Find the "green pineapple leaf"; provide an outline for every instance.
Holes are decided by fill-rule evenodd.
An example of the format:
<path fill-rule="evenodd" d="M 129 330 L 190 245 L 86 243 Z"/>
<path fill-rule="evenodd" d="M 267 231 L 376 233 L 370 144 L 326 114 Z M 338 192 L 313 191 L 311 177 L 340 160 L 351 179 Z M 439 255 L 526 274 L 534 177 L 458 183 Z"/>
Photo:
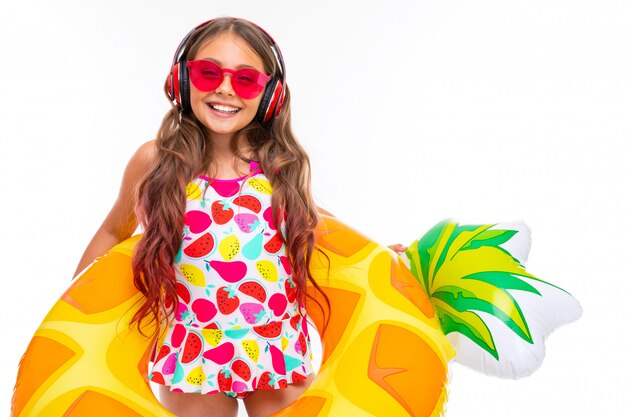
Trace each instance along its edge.
<path fill-rule="evenodd" d="M 498 360 L 499 354 L 489 329 L 478 313 L 489 314 L 502 322 L 517 336 L 529 343 L 533 343 L 533 339 L 522 311 L 510 290 L 521 291 L 541 295 L 537 289 L 520 277 L 539 280 L 525 270 L 522 264 L 505 249 L 501 246 L 517 234 L 517 230 L 504 230 L 492 229 L 494 225 L 462 225 L 448 220 L 438 224 L 426 233 L 423 238 L 410 245 L 406 252 L 412 273 L 431 298 L 444 333 L 458 332 L 464 335 Z"/>

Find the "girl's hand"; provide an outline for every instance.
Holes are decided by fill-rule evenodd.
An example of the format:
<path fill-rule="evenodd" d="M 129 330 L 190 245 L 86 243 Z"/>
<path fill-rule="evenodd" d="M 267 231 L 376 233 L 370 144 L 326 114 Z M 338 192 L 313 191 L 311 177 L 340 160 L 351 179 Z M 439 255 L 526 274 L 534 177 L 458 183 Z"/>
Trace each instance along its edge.
<path fill-rule="evenodd" d="M 406 251 L 407 247 L 401 244 L 396 244 L 392 245 L 387 246 L 394 251 L 398 253 L 402 253 L 402 252 Z"/>

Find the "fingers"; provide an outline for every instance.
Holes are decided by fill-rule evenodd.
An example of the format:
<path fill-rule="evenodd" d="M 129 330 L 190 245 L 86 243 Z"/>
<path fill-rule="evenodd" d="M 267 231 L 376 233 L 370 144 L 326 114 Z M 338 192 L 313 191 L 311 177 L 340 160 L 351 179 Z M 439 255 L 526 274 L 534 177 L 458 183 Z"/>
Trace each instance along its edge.
<path fill-rule="evenodd" d="M 390 249 L 398 253 L 402 253 L 402 252 L 406 251 L 407 247 L 401 244 L 395 244 L 387 246 L 390 248 Z"/>

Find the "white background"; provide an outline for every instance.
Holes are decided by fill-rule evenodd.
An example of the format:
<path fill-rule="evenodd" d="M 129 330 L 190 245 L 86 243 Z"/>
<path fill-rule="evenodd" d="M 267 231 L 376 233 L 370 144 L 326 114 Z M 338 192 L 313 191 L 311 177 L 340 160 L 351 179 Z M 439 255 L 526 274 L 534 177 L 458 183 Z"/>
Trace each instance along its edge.
<path fill-rule="evenodd" d="M 8 410 L 18 361 L 40 321 L 68 284 L 83 251 L 115 199 L 125 164 L 138 145 L 153 137 L 168 106 L 161 89 L 175 49 L 184 34 L 200 22 L 225 14 L 251 19 L 270 32 L 283 50 L 291 90 L 294 130 L 312 157 L 314 191 L 319 204 L 381 243 L 409 243 L 442 219 L 452 217 L 466 223 L 524 220 L 534 233 L 528 271 L 571 291 L 585 308 L 581 320 L 557 330 L 548 341 L 546 361 L 534 375 L 514 382 L 488 377 L 452 363 L 448 417 L 489 416 L 616 416 L 626 410 L 623 353 L 625 272 L 623 251 L 626 202 L 626 65 L 623 40 L 626 36 L 625 2 L 607 0 L 339 1 L 294 2 L 284 1 L 102 1 L 5 1 L 0 9 L 0 97 L 0 184 L 2 215 L 0 238 L 3 345 L 0 360 L 0 410 Z"/>

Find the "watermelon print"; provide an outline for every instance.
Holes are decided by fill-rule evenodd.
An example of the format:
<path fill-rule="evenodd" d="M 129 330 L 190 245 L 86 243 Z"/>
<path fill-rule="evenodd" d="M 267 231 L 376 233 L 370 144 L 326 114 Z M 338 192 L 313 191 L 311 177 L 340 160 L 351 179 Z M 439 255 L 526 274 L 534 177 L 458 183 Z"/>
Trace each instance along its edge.
<path fill-rule="evenodd" d="M 186 364 L 191 363 L 198 359 L 203 350 L 203 342 L 201 338 L 197 333 L 193 332 L 189 332 L 183 349 L 183 353 L 181 363 Z"/>
<path fill-rule="evenodd" d="M 214 180 L 200 176 L 187 186 L 198 191 L 188 196 L 182 244 L 174 263 L 177 281 L 175 285 L 179 306 L 155 348 L 150 380 L 159 384 L 169 386 L 172 391 L 211 393 L 222 391 L 232 396 L 241 396 L 258 389 L 279 389 L 303 380 L 313 372 L 310 344 L 306 324 L 306 311 L 298 303 L 283 239 L 285 234 L 284 225 L 275 225 L 272 219 L 271 188 L 266 177 L 253 161 L 251 177 L 232 180 Z M 253 177 L 256 181 L 248 184 Z"/>
<path fill-rule="evenodd" d="M 215 247 L 215 238 L 210 232 L 204 234 L 194 241 L 183 250 L 183 252 L 187 257 L 192 258 L 202 258 L 208 255 L 212 252 Z"/>

